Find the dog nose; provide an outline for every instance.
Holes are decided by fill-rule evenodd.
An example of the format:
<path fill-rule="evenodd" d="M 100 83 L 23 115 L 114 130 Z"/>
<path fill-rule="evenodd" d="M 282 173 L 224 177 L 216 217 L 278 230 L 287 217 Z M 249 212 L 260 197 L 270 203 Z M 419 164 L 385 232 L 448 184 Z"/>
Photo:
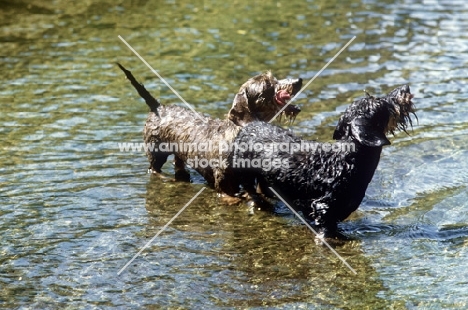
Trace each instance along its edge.
<path fill-rule="evenodd" d="M 302 78 L 298 78 L 297 80 L 296 78 L 292 84 L 293 84 L 293 91 L 297 93 L 301 88 L 302 86 L 302 82 L 303 82 Z"/>

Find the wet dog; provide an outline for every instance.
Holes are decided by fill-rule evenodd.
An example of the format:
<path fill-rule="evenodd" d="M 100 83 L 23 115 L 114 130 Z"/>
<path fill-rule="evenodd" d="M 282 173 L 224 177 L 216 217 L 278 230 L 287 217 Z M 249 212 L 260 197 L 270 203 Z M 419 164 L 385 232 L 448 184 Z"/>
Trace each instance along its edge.
<path fill-rule="evenodd" d="M 279 116 L 285 115 L 292 123 L 301 109 L 297 106 L 292 104 L 286 105 L 292 97 L 300 88 L 302 84 L 302 79 L 287 79 L 277 80 L 269 71 L 251 78 L 241 86 L 239 91 L 234 98 L 233 104 L 228 114 L 228 119 L 232 121 L 237 125 L 242 126 L 257 120 L 267 122 L 273 119 L 284 106 L 287 106 Z"/>
<path fill-rule="evenodd" d="M 226 170 L 228 153 L 222 146 L 232 143 L 242 126 L 254 121 L 267 122 L 299 91 L 302 85 L 302 79 L 292 79 L 278 80 L 269 72 L 254 77 L 245 82 L 236 95 L 232 106 L 228 114 L 228 119 L 215 119 L 198 114 L 186 108 L 172 105 L 168 106 L 161 105 L 145 88 L 142 84 L 138 83 L 131 73 L 121 65 L 117 64 L 147 104 L 151 109 L 144 128 L 144 141 L 148 149 L 147 156 L 150 163 L 149 170 L 154 173 L 161 173 L 161 169 L 170 154 L 174 154 L 175 176 L 177 180 L 190 180 L 190 175 L 185 168 L 185 164 L 189 164 L 220 192 L 233 196 L 239 191 L 239 181 Z M 297 106 L 288 105 L 284 112 L 287 117 L 293 120 L 300 110 Z"/>
<path fill-rule="evenodd" d="M 269 186 L 276 191 L 297 210 L 302 212 L 305 217 L 315 225 L 320 233 L 328 238 L 334 236 L 337 230 L 337 223 L 345 219 L 358 208 L 364 196 L 369 183 L 379 162 L 382 147 L 391 144 L 386 135 L 397 130 L 406 131 L 407 127 L 412 125 L 411 115 L 415 115 L 409 86 L 405 85 L 395 89 L 385 96 L 381 97 L 367 96 L 352 103 L 341 117 L 334 132 L 332 144 L 322 143 L 300 139 L 289 131 L 273 125 L 261 122 L 253 122 L 240 129 L 233 142 L 239 147 L 228 156 L 229 169 L 232 174 L 240 177 L 240 184 L 246 190 L 252 192 L 256 190 L 254 181 L 259 184 L 263 192 L 267 194 Z"/>

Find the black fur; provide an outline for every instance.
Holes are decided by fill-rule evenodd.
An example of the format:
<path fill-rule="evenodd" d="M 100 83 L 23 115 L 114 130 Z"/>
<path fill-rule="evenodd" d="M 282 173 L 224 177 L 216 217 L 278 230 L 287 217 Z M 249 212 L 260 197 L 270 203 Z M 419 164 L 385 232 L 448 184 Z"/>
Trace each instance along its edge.
<path fill-rule="evenodd" d="M 242 86 L 235 99 L 227 120 L 220 120 L 202 116 L 202 121 L 189 109 L 173 106 L 163 106 L 147 92 L 143 85 L 138 83 L 128 70 L 119 65 L 133 85 L 151 108 L 144 130 L 145 143 L 157 145 L 166 142 L 177 142 L 198 143 L 211 141 L 231 143 L 235 145 L 263 145 L 263 149 L 249 148 L 245 150 L 237 148 L 220 152 L 217 148 L 207 152 L 191 151 L 183 151 L 175 152 L 176 175 L 186 176 L 184 163 L 198 157 L 209 159 L 222 158 L 227 165 L 195 169 L 219 191 L 232 196 L 239 192 L 241 187 L 262 205 L 265 201 L 257 195 L 258 189 L 266 195 L 270 194 L 267 187 L 272 187 L 316 225 L 320 232 L 326 236 L 334 236 L 337 229 L 337 223 L 345 219 L 359 207 L 379 161 L 382 147 L 390 144 L 386 134 L 399 130 L 406 131 L 407 127 L 412 125 L 411 114 L 415 115 L 409 86 L 405 85 L 395 89 L 387 95 L 382 97 L 367 96 L 352 103 L 340 118 L 333 135 L 334 143 L 329 149 L 324 148 L 329 144 L 303 140 L 287 130 L 258 120 L 264 121 L 278 109 L 277 105 L 285 101 L 300 88 L 301 79 L 286 81 L 284 86 L 273 80 L 269 73 L 252 79 Z M 159 173 L 169 154 L 174 152 L 147 152 L 151 170 Z M 304 144 L 317 147 L 313 150 L 301 150 L 293 152 L 279 149 L 273 150 L 265 148 L 266 144 Z M 255 161 L 263 163 L 270 162 L 268 167 L 246 168 L 238 165 L 240 160 Z M 275 88 L 276 93 L 271 91 L 271 84 L 280 84 Z M 253 113 L 252 108 L 258 109 L 260 113 Z M 272 102 L 269 109 L 264 103 Z"/>
<path fill-rule="evenodd" d="M 297 145 L 302 143 L 317 146 L 315 151 L 277 151 L 265 150 L 255 151 L 254 149 L 234 151 L 228 159 L 235 174 L 243 175 L 242 181 L 246 188 L 251 188 L 251 179 L 256 178 L 265 193 L 268 185 L 277 191 L 298 210 L 318 227 L 319 231 L 327 236 L 334 236 L 338 222 L 345 219 L 358 208 L 364 196 L 369 183 L 379 162 L 382 146 L 390 144 L 385 134 L 398 129 L 406 131 L 407 125 L 411 123 L 410 115 L 414 111 L 409 87 L 405 85 L 394 90 L 384 97 L 378 98 L 371 96 L 358 100 L 351 104 L 340 119 L 334 134 L 334 140 L 331 149 L 326 149 L 324 143 L 302 140 L 288 131 L 276 126 L 259 122 L 252 123 L 241 129 L 234 142 L 238 145 L 249 145 L 273 143 L 277 145 L 288 143 Z M 238 160 L 254 161 L 277 160 L 277 165 L 268 170 L 260 168 L 241 168 Z"/>

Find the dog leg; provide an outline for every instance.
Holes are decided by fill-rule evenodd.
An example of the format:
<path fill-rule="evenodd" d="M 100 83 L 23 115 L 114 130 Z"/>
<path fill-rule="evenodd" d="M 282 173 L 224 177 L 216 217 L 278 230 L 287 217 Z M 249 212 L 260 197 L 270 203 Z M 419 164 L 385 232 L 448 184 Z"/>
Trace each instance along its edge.
<path fill-rule="evenodd" d="M 190 182 L 190 173 L 185 169 L 185 165 L 184 161 L 177 156 L 175 156 L 174 161 L 175 176 L 175 180 L 178 181 Z"/>
<path fill-rule="evenodd" d="M 339 232 L 337 227 L 338 223 L 336 217 L 330 216 L 330 205 L 326 201 L 326 199 L 320 199 L 312 202 L 311 206 L 313 211 L 310 214 L 306 215 L 312 222 L 316 228 L 318 235 L 316 239 L 325 238 L 328 240 L 334 239 L 337 240 L 350 240 L 348 237 Z"/>
<path fill-rule="evenodd" d="M 150 163 L 150 168 L 149 166 L 148 172 L 156 174 L 160 174 L 162 173 L 161 169 L 164 164 L 167 160 L 167 158 L 169 154 L 165 153 L 152 153 L 148 154 L 148 155 Z"/>
<path fill-rule="evenodd" d="M 273 212 L 274 210 L 274 206 L 261 191 L 259 191 L 260 186 L 256 183 L 252 182 L 252 183 L 248 185 L 245 182 L 243 185 L 244 189 L 247 193 L 249 202 L 247 203 L 251 206 L 252 210 L 253 208 L 257 208 L 257 209 L 269 212 Z M 254 180 L 256 179 L 252 178 L 250 179 Z"/>

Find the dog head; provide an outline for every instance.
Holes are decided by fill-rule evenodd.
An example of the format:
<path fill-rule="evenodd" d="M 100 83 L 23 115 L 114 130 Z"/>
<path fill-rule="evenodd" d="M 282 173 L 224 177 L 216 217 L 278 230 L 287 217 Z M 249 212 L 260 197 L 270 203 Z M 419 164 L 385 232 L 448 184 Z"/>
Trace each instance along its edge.
<path fill-rule="evenodd" d="M 227 117 L 237 125 L 244 126 L 249 123 L 257 120 L 267 122 L 271 120 L 287 103 L 300 89 L 302 85 L 302 79 L 288 79 L 278 80 L 269 72 L 265 72 L 250 79 L 242 85 L 235 97 L 231 108 Z M 300 108 L 291 104 L 286 107 L 282 113 L 292 122 L 300 111 Z"/>
<path fill-rule="evenodd" d="M 387 95 L 383 97 L 375 97 L 368 94 L 366 97 L 355 101 L 348 107 L 340 119 L 334 133 L 333 138 L 337 140 L 341 140 L 352 139 L 364 145 L 374 147 L 389 145 L 390 141 L 387 139 L 386 134 L 390 133 L 394 134 L 395 130 L 401 130 L 405 132 L 408 126 L 412 126 L 411 113 L 417 118 L 414 112 L 414 106 L 411 100 L 413 96 L 408 85 L 404 85 L 393 90 Z"/>

